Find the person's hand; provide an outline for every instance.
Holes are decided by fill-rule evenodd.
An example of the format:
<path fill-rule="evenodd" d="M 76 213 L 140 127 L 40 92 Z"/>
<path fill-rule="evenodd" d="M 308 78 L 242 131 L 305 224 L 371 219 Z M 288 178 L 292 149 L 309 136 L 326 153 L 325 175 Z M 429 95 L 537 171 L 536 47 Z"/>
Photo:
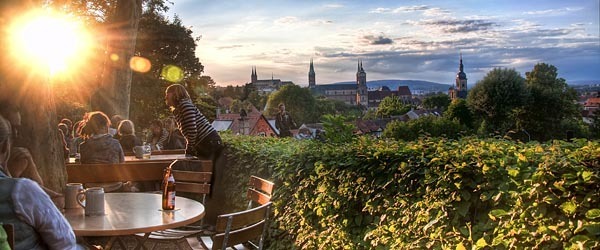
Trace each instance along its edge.
<path fill-rule="evenodd" d="M 55 205 L 59 210 L 62 210 L 65 206 L 65 201 L 64 196 L 65 195 L 59 194 L 52 197 L 51 198 L 51 199 Z"/>

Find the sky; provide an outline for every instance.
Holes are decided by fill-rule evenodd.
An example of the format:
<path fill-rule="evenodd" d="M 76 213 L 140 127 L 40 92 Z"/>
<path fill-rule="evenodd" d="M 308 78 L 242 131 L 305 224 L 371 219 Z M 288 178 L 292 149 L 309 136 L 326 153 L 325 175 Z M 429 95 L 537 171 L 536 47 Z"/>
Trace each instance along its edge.
<path fill-rule="evenodd" d="M 395 79 L 425 80 L 446 84 L 454 84 L 461 53 L 469 85 L 481 80 L 491 69 L 499 67 L 516 69 L 523 76 L 537 63 L 544 62 L 556 66 L 560 77 L 568 81 L 600 80 L 600 0 L 519 0 L 485 1 L 475 0 L 453 1 L 448 0 L 360 1 L 323 1 L 309 0 L 299 1 L 235 0 L 219 1 L 197 0 L 172 0 L 168 16 L 179 15 L 185 26 L 191 28 L 194 37 L 200 37 L 196 53 L 204 67 L 204 74 L 212 77 L 219 86 L 242 85 L 250 81 L 252 67 L 256 67 L 259 79 L 279 79 L 307 87 L 310 59 L 314 61 L 317 85 L 346 81 L 356 81 L 357 61 L 361 60 L 367 75 L 367 81 Z"/>

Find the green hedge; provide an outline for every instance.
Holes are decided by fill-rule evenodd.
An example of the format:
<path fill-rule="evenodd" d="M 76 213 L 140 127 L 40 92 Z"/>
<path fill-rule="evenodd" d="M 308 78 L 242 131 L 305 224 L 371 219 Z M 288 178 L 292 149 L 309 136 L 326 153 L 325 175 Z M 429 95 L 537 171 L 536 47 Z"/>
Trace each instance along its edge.
<path fill-rule="evenodd" d="M 274 221 L 269 237 L 269 249 L 399 249 L 420 248 L 449 249 L 492 248 L 497 249 L 548 248 L 600 248 L 600 143 L 580 140 L 570 143 L 559 141 L 546 144 L 530 143 L 526 144 L 496 139 L 478 139 L 469 137 L 458 140 L 423 138 L 413 142 L 379 141 L 363 138 L 348 144 L 326 144 L 315 141 L 236 136 L 224 136 L 227 145 L 228 165 L 227 178 L 246 180 L 251 173 L 276 181 Z M 228 190 L 239 195 L 229 197 L 231 204 L 243 204 L 245 181 L 232 181 Z"/>

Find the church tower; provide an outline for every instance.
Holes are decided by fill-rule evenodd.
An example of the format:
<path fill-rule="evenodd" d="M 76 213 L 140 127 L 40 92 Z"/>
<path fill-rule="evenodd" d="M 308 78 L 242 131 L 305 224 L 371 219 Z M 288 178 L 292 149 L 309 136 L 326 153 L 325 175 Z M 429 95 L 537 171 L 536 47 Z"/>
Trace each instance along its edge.
<path fill-rule="evenodd" d="M 356 75 L 357 88 L 356 101 L 357 105 L 363 105 L 366 107 L 368 104 L 368 91 L 366 81 L 366 73 L 363 68 L 362 61 L 358 61 L 358 67 Z"/>
<path fill-rule="evenodd" d="M 312 58 L 311 58 L 309 70 L 308 76 L 309 88 L 315 88 L 316 86 L 316 79 L 313 62 Z"/>
<path fill-rule="evenodd" d="M 459 71 L 457 74 L 456 78 L 455 89 L 457 93 L 456 97 L 459 98 L 465 99 L 467 96 L 467 79 L 466 74 L 464 71 L 464 67 L 462 59 L 462 52 L 460 55 Z"/>
<path fill-rule="evenodd" d="M 258 79 L 257 77 L 256 68 L 257 67 L 253 66 L 251 76 L 251 83 L 256 83 Z"/>

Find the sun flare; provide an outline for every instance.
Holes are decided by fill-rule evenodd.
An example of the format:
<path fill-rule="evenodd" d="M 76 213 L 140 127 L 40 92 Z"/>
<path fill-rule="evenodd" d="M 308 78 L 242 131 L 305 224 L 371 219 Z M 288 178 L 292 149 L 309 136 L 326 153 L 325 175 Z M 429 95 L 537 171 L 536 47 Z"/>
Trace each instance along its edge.
<path fill-rule="evenodd" d="M 92 42 L 89 34 L 84 28 L 82 24 L 66 16 L 55 14 L 45 13 L 34 13 L 23 17 L 11 27 L 12 48 L 13 56 L 21 62 L 51 74 L 62 73 L 75 69 L 78 63 L 83 63 L 81 59 L 90 51 Z"/>

